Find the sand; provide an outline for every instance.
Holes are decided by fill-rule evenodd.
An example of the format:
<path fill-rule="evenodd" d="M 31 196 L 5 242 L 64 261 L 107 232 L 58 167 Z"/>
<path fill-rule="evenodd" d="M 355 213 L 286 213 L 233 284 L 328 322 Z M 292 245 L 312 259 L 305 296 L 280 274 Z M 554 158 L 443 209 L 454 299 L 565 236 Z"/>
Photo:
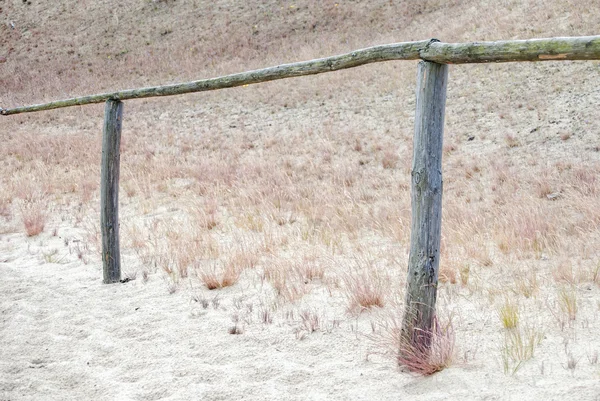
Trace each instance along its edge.
<path fill-rule="evenodd" d="M 598 370 L 588 371 L 584 366 L 570 373 L 559 363 L 545 362 L 546 376 L 540 374 L 539 365 L 531 361 L 515 376 L 503 374 L 496 353 L 486 355 L 485 348 L 494 347 L 493 336 L 473 360 L 461 361 L 459 355 L 453 366 L 430 377 L 419 377 L 399 370 L 392 360 L 370 354 L 376 349 L 370 337 L 370 313 L 344 317 L 337 327 L 298 335 L 298 326 L 276 315 L 272 324 L 260 323 L 255 313 L 246 313 L 248 323 L 242 321 L 243 334 L 228 334 L 232 326 L 231 311 L 236 309 L 233 300 L 250 292 L 252 285 L 248 280 L 214 294 L 220 301 L 216 308 L 212 300 L 206 309 L 191 297 L 199 289 L 184 288 L 170 295 L 160 273 L 151 274 L 145 284 L 142 276 L 124 284 L 102 285 L 101 266 L 97 260 L 84 264 L 66 248 L 57 255 L 58 263 L 42 263 L 39 258 L 45 247 L 39 247 L 40 239 L 11 234 L 2 236 L 0 252 L 1 325 L 0 330 L 0 400 L 197 400 L 245 399 L 250 400 L 393 400 L 406 398 L 424 400 L 461 399 L 567 399 L 594 400 L 600 393 Z M 49 235 L 43 241 L 47 247 L 61 240 Z M 477 327 L 473 324 L 470 335 L 477 336 Z M 248 309 L 242 300 L 241 311 Z"/>

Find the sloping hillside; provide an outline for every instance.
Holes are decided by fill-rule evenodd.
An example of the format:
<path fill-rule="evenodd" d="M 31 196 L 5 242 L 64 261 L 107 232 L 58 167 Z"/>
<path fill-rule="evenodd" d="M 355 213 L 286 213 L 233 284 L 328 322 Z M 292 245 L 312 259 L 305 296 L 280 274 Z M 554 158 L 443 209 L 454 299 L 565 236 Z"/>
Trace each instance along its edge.
<path fill-rule="evenodd" d="M 516 1 L 490 2 L 429 0 L 419 3 L 386 0 L 334 2 L 302 1 L 280 1 L 234 2 L 223 0 L 211 1 L 162 1 L 140 0 L 117 3 L 112 1 L 60 0 L 54 2 L 2 0 L 0 55 L 7 59 L 0 72 L 2 103 L 6 103 L 7 92 L 25 102 L 95 90 L 195 79 L 272 64 L 334 54 L 379 43 L 415 40 L 437 37 L 445 41 L 487 40 L 595 34 L 599 16 L 591 11 L 598 7 L 594 1 Z"/>

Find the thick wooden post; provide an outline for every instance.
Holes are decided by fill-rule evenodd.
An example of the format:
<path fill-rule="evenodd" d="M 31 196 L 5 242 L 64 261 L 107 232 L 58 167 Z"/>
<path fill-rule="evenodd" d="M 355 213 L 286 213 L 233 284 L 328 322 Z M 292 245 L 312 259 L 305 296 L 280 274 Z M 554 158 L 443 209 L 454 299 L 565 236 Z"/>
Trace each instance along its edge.
<path fill-rule="evenodd" d="M 120 266 L 118 203 L 120 161 L 120 145 L 123 105 L 122 101 L 109 99 L 105 106 L 105 116 L 103 128 L 103 141 L 101 171 L 101 220 L 103 275 L 103 283 L 107 284 L 119 282 L 121 278 Z"/>
<path fill-rule="evenodd" d="M 412 214 L 411 239 L 406 295 L 406 301 L 402 332 L 404 338 L 411 345 L 426 349 L 430 347 L 431 333 L 435 316 L 440 248 L 442 208 L 442 149 L 448 69 L 448 65 L 425 61 L 418 63 L 418 78 L 416 96 L 416 109 L 411 192 Z"/>

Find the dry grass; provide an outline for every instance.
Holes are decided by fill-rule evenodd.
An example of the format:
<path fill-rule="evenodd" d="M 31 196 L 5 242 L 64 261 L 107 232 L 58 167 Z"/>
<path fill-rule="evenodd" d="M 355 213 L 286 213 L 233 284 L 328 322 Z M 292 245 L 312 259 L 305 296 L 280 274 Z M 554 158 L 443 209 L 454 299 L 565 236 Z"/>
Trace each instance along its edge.
<path fill-rule="evenodd" d="M 573 321 L 577 318 L 578 309 L 577 294 L 576 289 L 572 288 L 563 288 L 559 290 L 558 299 L 560 310 L 567 316 L 569 321 Z"/>
<path fill-rule="evenodd" d="M 415 333 L 413 340 L 409 343 L 400 335 L 399 341 L 397 361 L 400 367 L 404 368 L 411 372 L 426 376 L 431 375 L 444 369 L 450 366 L 454 357 L 454 351 L 455 337 L 453 328 L 450 323 L 442 326 L 436 318 L 434 322 L 431 332 L 425 332 Z"/>
<path fill-rule="evenodd" d="M 240 266 L 230 262 L 223 266 L 221 266 L 215 263 L 209 266 L 197 267 L 196 269 L 198 278 L 205 285 L 207 289 L 212 290 L 233 286 L 238 282 L 240 275 L 243 269 Z"/>
<path fill-rule="evenodd" d="M 543 334 L 536 327 L 526 327 L 507 330 L 504 334 L 504 341 L 501 347 L 501 354 L 502 362 L 505 374 L 514 374 L 522 367 L 524 363 L 531 359 L 534 355 L 535 350 L 543 338 Z"/>
<path fill-rule="evenodd" d="M 312 282 L 317 280 L 321 281 L 324 279 L 326 268 L 323 262 L 318 260 L 314 257 L 309 257 L 305 256 L 301 262 L 296 263 L 293 267 L 295 271 L 304 281 L 306 283 Z"/>
<path fill-rule="evenodd" d="M 46 203 L 41 200 L 33 200 L 29 201 L 25 201 L 21 206 L 21 212 L 22 222 L 27 236 L 30 237 L 38 235 L 44 230 L 47 220 Z"/>
<path fill-rule="evenodd" d="M 530 298 L 536 294 L 539 290 L 538 275 L 535 269 L 529 269 L 524 272 L 516 272 L 514 279 L 516 292 L 517 295 L 521 295 L 526 298 Z"/>
<path fill-rule="evenodd" d="M 344 275 L 343 278 L 345 285 L 344 289 L 349 303 L 348 310 L 354 313 L 360 313 L 361 311 L 375 307 L 381 308 L 385 306 L 387 297 L 389 292 L 389 276 L 374 266 L 374 261 L 367 259 L 356 259 L 355 264 L 355 268 L 350 270 L 351 272 Z"/>
<path fill-rule="evenodd" d="M 0 217 L 4 218 L 7 222 L 8 221 L 12 219 L 11 200 L 10 198 L 6 197 L 0 197 Z"/>
<path fill-rule="evenodd" d="M 281 299 L 285 302 L 295 302 L 299 300 L 311 291 L 311 287 L 309 282 L 305 281 L 303 277 L 298 274 L 298 270 L 295 269 L 295 265 L 288 260 L 284 259 L 275 259 L 266 262 L 261 275 L 261 280 L 269 282 L 274 290 L 277 297 Z"/>

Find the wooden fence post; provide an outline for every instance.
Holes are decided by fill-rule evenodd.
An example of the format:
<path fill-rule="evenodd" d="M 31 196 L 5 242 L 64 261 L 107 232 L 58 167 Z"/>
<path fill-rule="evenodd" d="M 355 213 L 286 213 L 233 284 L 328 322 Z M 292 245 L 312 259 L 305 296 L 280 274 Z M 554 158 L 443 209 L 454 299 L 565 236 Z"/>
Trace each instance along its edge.
<path fill-rule="evenodd" d="M 103 275 L 103 283 L 107 284 L 119 282 L 121 278 L 120 267 L 118 204 L 120 161 L 120 145 L 123 107 L 123 103 L 118 100 L 108 99 L 105 105 L 105 115 L 103 129 L 103 140 L 101 170 L 101 220 Z"/>
<path fill-rule="evenodd" d="M 411 239 L 406 294 L 406 302 L 402 330 L 403 339 L 408 341 L 408 345 L 428 349 L 431 344 L 431 333 L 435 316 L 435 307 L 437 292 L 441 231 L 442 205 L 442 148 L 448 69 L 448 65 L 425 61 L 421 61 L 418 65 L 415 123 L 411 194 L 412 214 Z"/>

